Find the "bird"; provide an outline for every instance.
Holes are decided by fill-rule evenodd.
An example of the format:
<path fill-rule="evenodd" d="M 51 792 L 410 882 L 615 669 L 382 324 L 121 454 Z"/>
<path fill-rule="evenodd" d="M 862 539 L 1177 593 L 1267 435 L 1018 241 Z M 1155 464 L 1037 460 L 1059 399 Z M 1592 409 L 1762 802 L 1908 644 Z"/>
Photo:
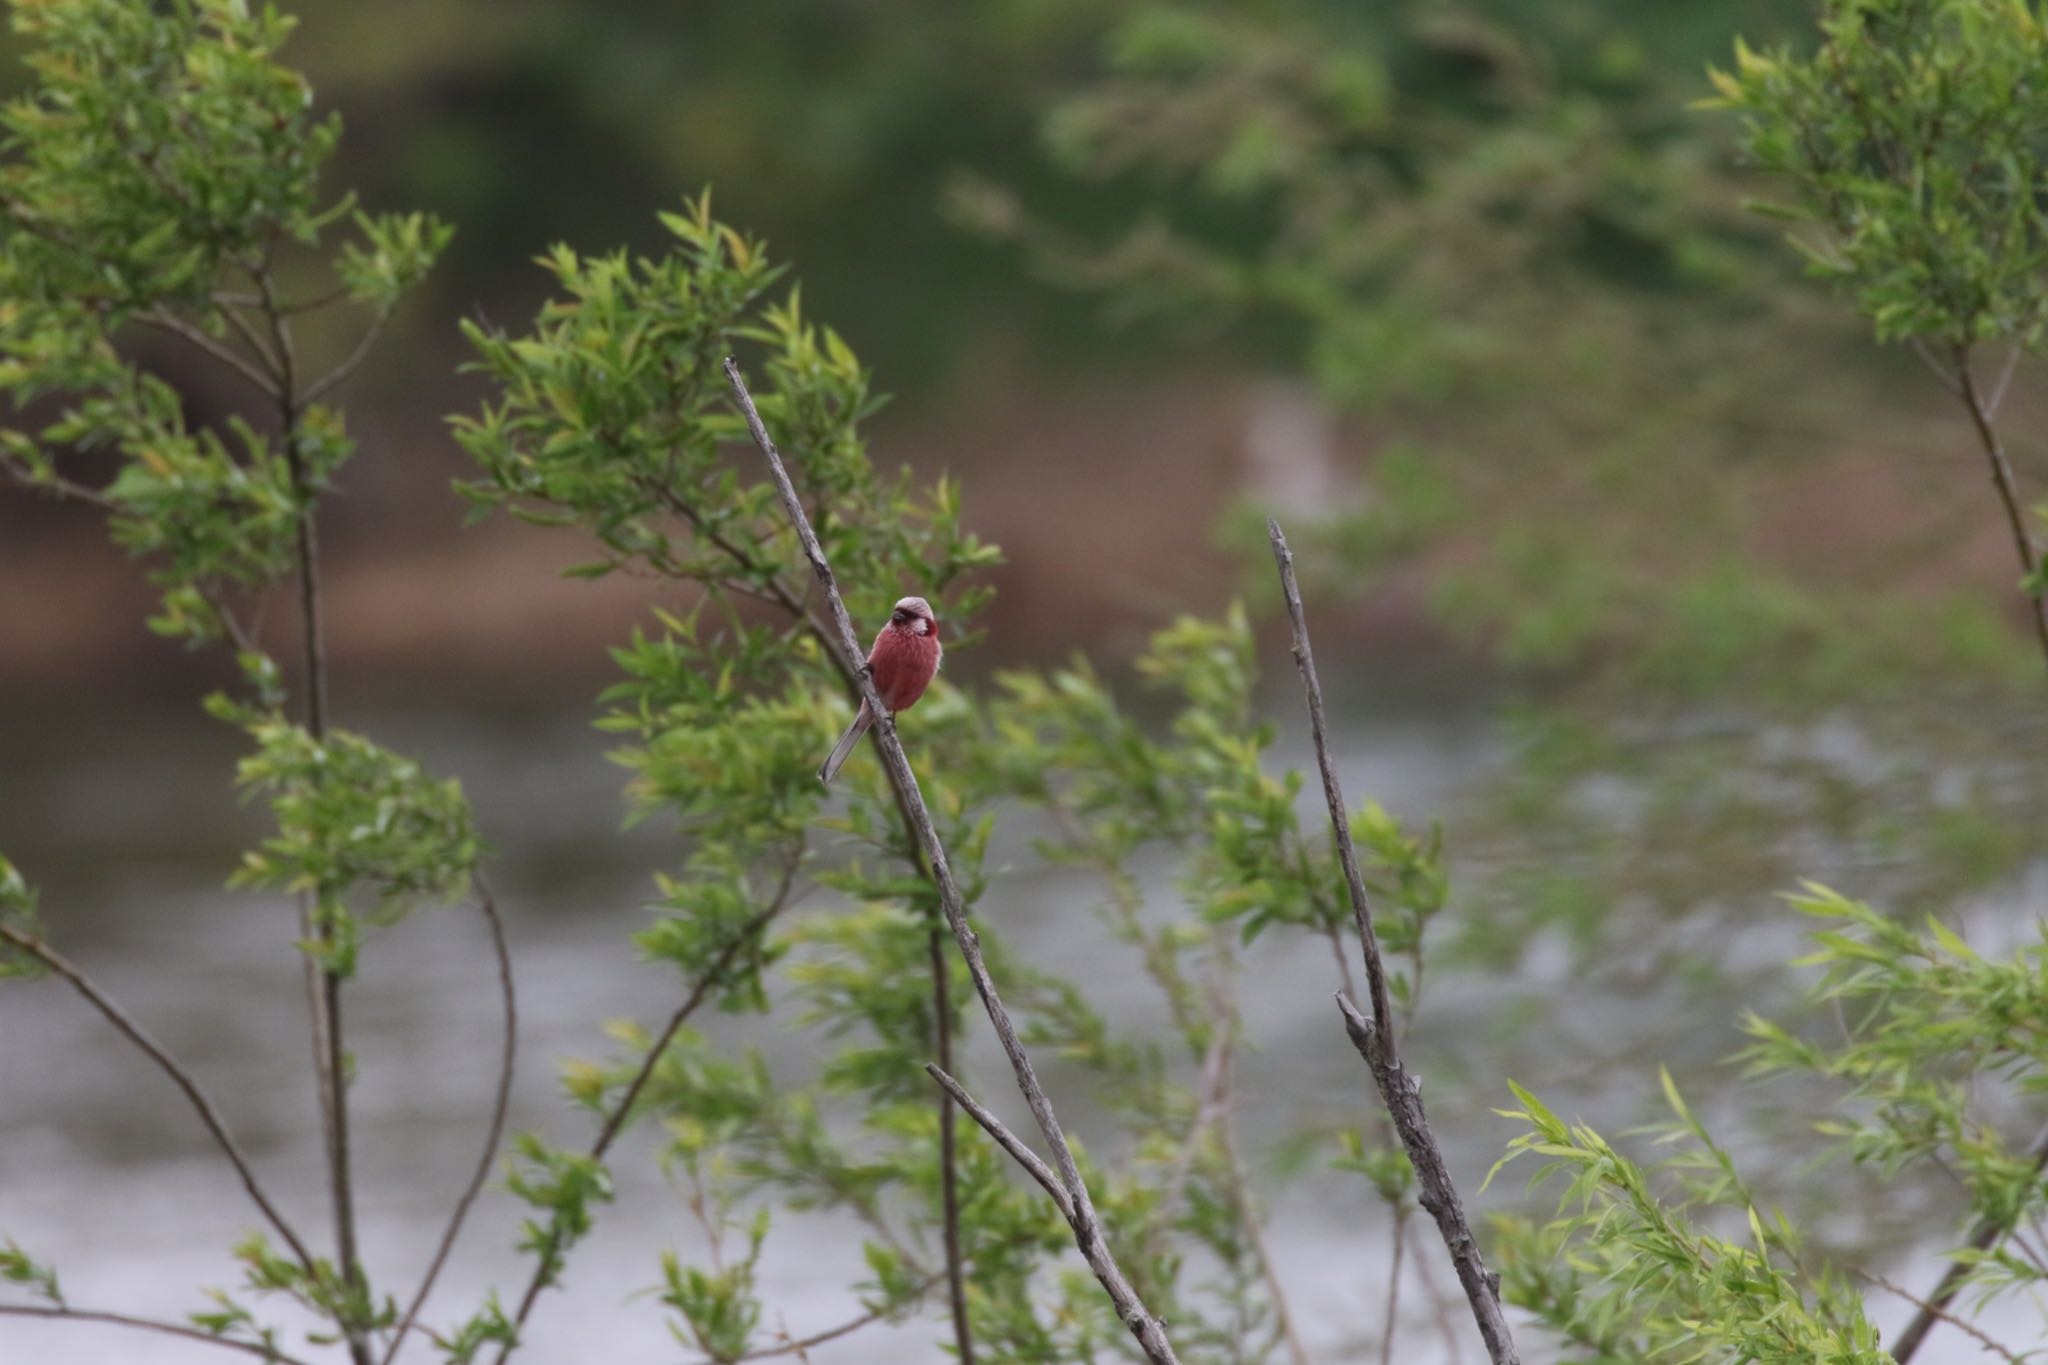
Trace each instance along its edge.
<path fill-rule="evenodd" d="M 906 596 L 895 603 L 888 622 L 880 629 L 865 664 L 882 705 L 892 716 L 913 706 L 925 692 L 940 666 L 943 652 L 939 625 L 928 602 L 920 596 Z M 857 714 L 818 772 L 821 782 L 829 784 L 876 717 L 864 698 Z"/>

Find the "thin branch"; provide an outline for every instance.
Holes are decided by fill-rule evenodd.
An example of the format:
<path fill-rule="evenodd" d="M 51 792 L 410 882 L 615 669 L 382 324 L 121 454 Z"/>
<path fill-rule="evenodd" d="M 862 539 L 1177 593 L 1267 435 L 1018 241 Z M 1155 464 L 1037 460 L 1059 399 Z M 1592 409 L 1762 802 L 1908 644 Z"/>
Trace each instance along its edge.
<path fill-rule="evenodd" d="M 222 316 L 261 362 L 264 369 L 271 375 L 281 374 L 282 368 L 278 355 L 267 345 L 251 323 L 235 308 L 216 301 Z M 260 306 L 260 300 L 251 300 L 246 306 L 255 307 Z"/>
<path fill-rule="evenodd" d="M 308 386 L 303 394 L 302 403 L 308 405 L 318 401 L 347 379 L 365 360 L 381 336 L 387 321 L 385 315 L 378 315 L 364 330 L 352 352 L 325 375 Z"/>
<path fill-rule="evenodd" d="M 38 475 L 32 473 L 13 460 L 0 457 L 0 471 L 4 471 L 14 483 L 23 488 L 53 493 L 60 499 L 71 498 L 110 512 L 121 510 L 114 501 L 98 490 L 56 474 Z"/>
<path fill-rule="evenodd" d="M 949 1302 L 960 1365 L 974 1365 L 975 1358 L 965 1295 L 965 1268 L 961 1250 L 956 1131 L 957 1118 L 950 1092 L 942 1092 L 939 1102 L 939 1124 L 943 1234 Z M 932 981 L 935 1039 L 939 1067 L 952 1069 L 952 1027 L 949 972 L 945 955 L 943 926 L 934 917 L 926 937 Z"/>
<path fill-rule="evenodd" d="M 2022 346 L 2013 344 L 1989 395 L 1986 404 L 1987 413 L 1993 417 L 1997 415 L 2024 351 Z"/>
<path fill-rule="evenodd" d="M 121 1326 L 189 1339 L 256 1356 L 275 1365 L 309 1365 L 304 1360 L 266 1344 L 232 1339 L 180 1323 L 137 1317 L 109 1311 L 80 1309 L 62 1306 L 0 1304 L 0 1315 L 102 1323 Z"/>
<path fill-rule="evenodd" d="M 1961 1291 L 1969 1268 L 1960 1261 L 1951 1264 L 1931 1294 L 1924 1301 L 1901 1295 L 1920 1305 L 1914 1317 L 1902 1331 L 1890 1351 L 1896 1365 L 1907 1365 L 1937 1323 L 1947 1319 L 1946 1307 Z M 1971 1251 L 1983 1252 L 1991 1248 L 2010 1228 L 2010 1222 L 1988 1218 L 1978 1222 L 1965 1245 Z M 2029 1153 L 2036 1175 L 2048 1167 L 2048 1127 L 2043 1128 Z"/>
<path fill-rule="evenodd" d="M 732 1359 L 731 1365 L 792 1355 L 802 1358 L 809 1349 L 841 1338 L 888 1316 L 882 1309 L 875 1309 L 835 1326 L 803 1338 L 789 1338 L 785 1328 L 783 1344 L 755 1351 Z M 706 1359 L 698 1365 L 726 1365 Z M 926 1288 L 936 1281 L 927 1281 Z"/>
<path fill-rule="evenodd" d="M 1380 1356 L 1381 1365 L 1391 1365 L 1393 1346 L 1397 1334 L 1400 1281 L 1406 1239 L 1405 1234 L 1408 1221 L 1408 1210 L 1403 1207 L 1395 1207 L 1391 1236 L 1391 1264 L 1388 1277 Z"/>
<path fill-rule="evenodd" d="M 977 1122 L 1047 1193 L 1065 1218 L 1072 1222 L 1075 1216 L 1073 1204 L 1058 1178 L 1042 1159 L 1010 1131 L 996 1116 L 975 1100 L 948 1074 L 935 1064 L 927 1063 L 925 1068 L 949 1096 Z"/>
<path fill-rule="evenodd" d="M 399 1322 L 382 1364 L 392 1365 L 408 1331 L 422 1309 L 456 1241 L 471 1206 L 484 1185 L 495 1162 L 505 1126 L 515 1062 L 518 1019 L 512 968 L 502 920 L 492 891 L 480 873 L 471 874 L 477 907 L 486 920 L 497 967 L 503 1010 L 503 1037 L 492 1111 L 486 1138 L 470 1181 L 462 1193 L 417 1292 Z"/>
<path fill-rule="evenodd" d="M 2023 574 L 2034 574 L 2041 566 L 2041 554 L 2028 527 L 2014 472 L 1993 422 L 1998 397 L 2002 396 L 2005 380 L 2000 380 L 1991 400 L 1987 402 L 1977 388 L 1966 346 L 1954 349 L 1959 381 L 1958 394 L 1967 410 L 1991 470 L 1992 477 Z M 2035 633 L 2044 656 L 2048 660 L 2048 595 L 2029 595 Z"/>
<path fill-rule="evenodd" d="M 1516 1365 L 1519 1359 L 1499 1298 L 1499 1277 L 1487 1269 L 1424 1111 L 1418 1080 L 1402 1065 L 1369 903 L 1350 838 L 1349 819 L 1329 747 L 1325 714 L 1292 556 L 1278 522 L 1268 519 L 1269 534 L 1291 622 L 1294 656 L 1302 679 L 1326 801 L 1359 932 L 1373 1015 L 1368 1021 L 1345 994 L 1336 995 L 1350 1038 L 1366 1062 L 1417 1176 L 1420 1203 L 1436 1222 L 1494 1365 Z"/>
<path fill-rule="evenodd" d="M 1985 1350 L 1998 1355 L 2015 1365 L 2020 1365 L 2021 1356 L 1998 1342 L 1966 1319 L 1950 1313 L 1943 1307 L 1921 1299 L 1881 1275 L 1858 1271 L 1861 1277 L 1889 1292 L 1908 1303 L 1915 1305 L 1920 1314 L 1951 1325 L 1977 1341 Z"/>
<path fill-rule="evenodd" d="M 296 542 L 305 681 L 305 727 L 317 742 L 325 737 L 328 710 L 316 506 L 299 441 L 303 404 L 299 395 L 296 355 L 289 323 L 280 311 L 267 256 L 251 268 L 275 351 L 279 426 L 296 513 Z M 316 1057 L 316 1078 L 326 1130 L 329 1184 L 339 1267 L 345 1281 L 367 1295 L 368 1285 L 358 1253 L 347 1086 L 348 1067 L 340 974 L 307 958 L 309 1018 Z M 341 1323 L 353 1365 L 372 1365 L 371 1345 L 360 1324 Z M 302 894 L 299 904 L 302 938 L 310 932 L 312 916 L 310 898 Z M 332 942 L 334 930 L 330 923 L 318 927 L 322 943 Z"/>
<path fill-rule="evenodd" d="M 1305 690 L 1321 780 L 1332 823 L 1334 839 L 1349 893 L 1355 922 L 1360 937 L 1373 1021 L 1380 1036 L 1379 1045 L 1388 1066 L 1398 1066 L 1397 1043 L 1392 1025 L 1394 1017 L 1370 907 L 1351 834 L 1349 815 L 1328 746 L 1323 698 L 1313 659 L 1291 553 L 1276 521 L 1268 520 L 1269 535 L 1279 569 L 1293 630 L 1293 653 Z"/>
<path fill-rule="evenodd" d="M 1924 342 L 1918 338 L 1910 338 L 1909 343 L 1914 352 L 1934 377 L 1952 394 L 1960 398 L 1962 394 L 1962 388 L 1957 376 L 1941 363 Z"/>
<path fill-rule="evenodd" d="M 225 1120 L 191 1074 L 75 965 L 39 938 L 0 923 L 0 939 L 32 957 L 65 980 L 117 1030 L 154 1062 L 183 1092 L 208 1131 L 239 1176 L 251 1199 L 309 1274 L 315 1262 L 307 1248 L 263 1190 L 247 1158 L 227 1128 Z"/>
<path fill-rule="evenodd" d="M 276 399 L 280 392 L 276 377 L 266 373 L 237 352 L 207 334 L 196 326 L 163 310 L 159 309 L 133 314 L 133 321 L 180 337 L 230 368 L 268 397 Z"/>
<path fill-rule="evenodd" d="M 724 981 L 726 971 L 742 950 L 757 941 L 759 933 L 787 907 L 797 862 L 793 859 L 785 870 L 782 886 L 770 904 L 745 924 L 702 975 L 650 1045 L 634 1075 L 609 1112 L 587 1155 L 591 1161 L 601 1161 L 618 1135 L 674 1037 L 715 988 Z M 537 1249 L 536 1267 L 513 1317 L 511 1339 L 501 1346 L 494 1365 L 502 1365 L 520 1344 L 520 1333 L 548 1282 L 547 1267 L 559 1249 L 560 1234 L 551 1226 L 545 1245 Z"/>
<path fill-rule="evenodd" d="M 985 964 L 977 935 L 967 922 L 962 896 L 893 724 L 867 674 L 856 671 L 854 683 L 873 713 L 882 717 L 872 731 L 884 765 L 909 812 L 938 889 L 941 907 L 1023 1094 L 1046 1139 L 1073 1213 L 1069 1218 L 1079 1249 L 1143 1351 L 1158 1365 L 1178 1364 L 1160 1320 L 1145 1308 L 1103 1240 L 1093 1203 L 1060 1125 Z M 857 639 L 831 569 L 781 459 L 760 418 L 735 361 L 729 356 L 723 365 L 752 437 L 770 468 L 790 521 L 827 599 L 842 649 L 849 658 L 860 658 Z"/>

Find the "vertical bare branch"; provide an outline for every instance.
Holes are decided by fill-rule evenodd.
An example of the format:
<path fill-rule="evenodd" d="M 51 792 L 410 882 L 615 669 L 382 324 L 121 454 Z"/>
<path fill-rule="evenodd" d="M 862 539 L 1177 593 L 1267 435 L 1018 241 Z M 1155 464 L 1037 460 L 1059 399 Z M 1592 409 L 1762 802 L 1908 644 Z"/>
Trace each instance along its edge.
<path fill-rule="evenodd" d="M 896 732 L 869 676 L 862 672 L 854 679 L 863 698 L 881 719 L 872 730 L 884 765 L 914 820 L 917 834 L 939 891 L 941 907 L 1022 1092 L 1045 1137 L 1073 1211 L 1068 1220 L 1085 1259 L 1146 1355 L 1159 1365 L 1178 1360 L 1159 1320 L 1143 1306 L 1103 1241 L 1097 1215 L 1060 1124 L 987 969 L 977 936 L 967 922 L 963 902 L 944 850 Z M 734 360 L 728 357 L 723 366 L 752 436 L 767 463 L 787 513 L 827 599 L 843 651 L 849 659 L 861 657 L 856 635 L 829 565 L 776 448 L 767 433 Z"/>
<path fill-rule="evenodd" d="M 949 1301 L 960 1365 L 974 1365 L 975 1358 L 965 1296 L 965 1270 L 961 1252 L 956 1136 L 957 1118 L 951 1093 L 942 1089 L 939 1102 L 939 1124 L 943 1233 Z M 932 980 L 935 1038 L 939 1068 L 952 1070 L 952 1028 L 949 973 L 945 956 L 943 926 L 934 918 L 926 937 Z"/>
<path fill-rule="evenodd" d="M 1398 1057 L 1395 1018 L 1387 996 L 1384 968 L 1373 927 L 1369 902 L 1352 843 L 1347 812 L 1329 748 L 1325 713 L 1291 554 L 1278 522 L 1268 519 L 1269 534 L 1292 626 L 1294 656 L 1303 682 L 1325 795 L 1361 941 L 1373 1017 L 1368 1021 L 1345 994 L 1336 996 L 1349 1036 L 1367 1064 L 1417 1175 L 1420 1205 L 1435 1219 L 1494 1365 L 1518 1365 L 1519 1358 L 1499 1300 L 1499 1276 L 1487 1270 L 1422 1105 L 1419 1083 Z"/>
<path fill-rule="evenodd" d="M 29 955 L 66 981 L 118 1031 L 155 1063 L 181 1090 L 238 1175 L 243 1186 L 264 1217 L 292 1251 L 301 1266 L 310 1273 L 315 1265 L 311 1253 L 263 1190 L 247 1158 L 227 1128 L 225 1120 L 191 1074 L 143 1028 L 69 960 L 39 938 L 0 923 L 0 940 Z"/>
<path fill-rule="evenodd" d="M 304 677 L 304 723 L 315 741 L 325 736 L 328 708 L 315 499 L 299 444 L 304 406 L 298 384 L 296 356 L 290 326 L 278 303 L 267 261 L 252 270 L 275 350 L 279 426 L 291 487 L 296 503 L 296 534 Z M 360 1290 L 368 1289 L 357 1244 L 347 1086 L 347 1054 L 342 1006 L 342 978 L 329 967 L 316 967 L 308 958 L 307 975 L 310 1019 L 327 1141 L 328 1173 L 339 1265 L 344 1278 Z M 344 1325 L 352 1365 L 373 1365 L 370 1344 L 360 1327 Z M 304 896 L 299 903 L 302 937 L 312 932 L 310 902 Z M 323 943 L 332 939 L 332 925 L 321 925 L 317 932 Z"/>
<path fill-rule="evenodd" d="M 505 1127 L 515 1063 L 518 1020 L 512 968 L 503 925 L 492 891 L 479 872 L 471 876 L 477 907 L 486 920 L 497 965 L 503 1012 L 503 1035 L 492 1111 L 485 1142 L 471 1178 L 460 1197 L 419 1287 L 398 1324 L 382 1362 L 391 1365 L 413 1324 L 424 1306 L 460 1232 L 468 1212 L 493 1167 Z"/>

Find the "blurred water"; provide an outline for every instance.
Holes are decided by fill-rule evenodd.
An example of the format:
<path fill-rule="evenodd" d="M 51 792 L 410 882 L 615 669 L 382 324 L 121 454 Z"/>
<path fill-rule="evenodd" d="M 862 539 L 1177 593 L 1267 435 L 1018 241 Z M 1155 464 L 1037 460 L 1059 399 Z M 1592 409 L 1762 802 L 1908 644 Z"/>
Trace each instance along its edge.
<path fill-rule="evenodd" d="M 231 850 L 260 831 L 259 816 L 225 794 L 233 735 L 139 717 L 92 729 L 7 737 L 0 843 L 43 888 L 52 937 L 187 1064 L 211 1092 L 293 1222 L 323 1250 L 329 1241 L 290 910 L 218 887 Z M 257 1223 L 240 1189 L 173 1088 L 59 981 L 0 988 L 0 1234 L 59 1268 L 72 1303 L 174 1320 L 207 1306 L 198 1290 L 238 1281 L 225 1249 Z M 499 856 L 493 866 L 519 974 L 522 1054 L 509 1125 L 579 1144 L 590 1129 L 561 1099 L 554 1077 L 562 1060 L 602 1052 L 604 1019 L 660 1020 L 676 1002 L 673 977 L 635 962 L 625 936 L 643 924 L 648 873 L 667 847 L 659 829 L 619 832 L 619 778 L 582 716 L 455 715 L 394 709 L 362 727 L 463 778 Z M 499 1006 L 480 919 L 451 907 L 373 935 L 346 1008 L 359 1074 L 352 1095 L 364 1256 L 378 1282 L 405 1297 L 475 1159 L 485 1120 Z M 704 1241 L 683 1205 L 630 1138 L 613 1164 L 620 1194 L 534 1316 L 527 1359 L 632 1364 L 690 1359 L 647 1294 L 662 1249 L 698 1257 Z M 1335 1020 L 1327 948 L 1268 935 L 1246 955 L 1249 1058 L 1240 1118 L 1253 1149 L 1267 1153 L 1302 1124 L 1346 1121 L 1370 1100 L 1369 1080 Z M 1278 1194 L 1270 1236 L 1307 1343 L 1324 1359 L 1354 1358 L 1377 1339 L 1388 1259 L 1385 1220 L 1358 1183 L 1312 1170 Z M 982 904 L 1023 960 L 1076 979 L 1116 1023 L 1156 1030 L 1157 1000 L 1087 912 L 1096 888 L 1076 874 L 1032 871 L 1021 828 L 1006 828 L 992 864 L 1014 864 Z M 1457 826 L 1462 798 L 1503 759 L 1481 705 L 1441 699 L 1421 710 L 1350 727 L 1341 739 L 1347 794 Z M 1497 1070 L 1462 1086 L 1463 1060 L 1518 990 L 1553 989 L 1537 955 L 1528 982 L 1450 978 L 1434 985 L 1412 1051 L 1467 1200 L 1511 1131 L 1487 1107 L 1500 1100 Z M 828 1218 L 780 1219 L 762 1267 L 770 1327 L 802 1337 L 860 1314 L 849 1286 L 863 1277 L 857 1230 Z M 221 1360 L 220 1349 L 117 1328 L 0 1317 L 0 1365 Z M 446 1325 L 493 1287 L 515 1295 L 529 1266 L 513 1249 L 521 1206 L 496 1189 L 482 1197 L 426 1318 Z M 1646 1076 L 1590 1074 L 1562 1047 L 1524 1038 L 1516 1075 L 1555 1083 L 1602 1121 L 1640 1118 Z M 815 1359 L 850 1362 L 937 1358 L 937 1328 L 874 1326 L 813 1351 Z M 817 1043 L 761 1021 L 713 1021 L 711 1030 L 762 1045 L 781 1073 L 800 1073 Z M 1109 1146 L 1077 1076 L 1050 1067 L 1047 1081 L 1079 1134 Z M 1626 1032 L 1659 1006 L 1648 1000 L 1587 1002 L 1589 1032 Z M 979 1035 L 968 1054 L 991 1100 L 1010 1094 L 1000 1055 Z M 1448 1360 L 1436 1328 L 1421 1320 L 1403 1338 L 1404 1361 Z M 1433 1238 L 1418 1243 L 1446 1288 L 1454 1285 Z M 1467 1360 L 1478 1350 L 1460 1305 L 1452 1321 Z M 1516 1203 L 1519 1180 L 1490 1191 L 1485 1208 Z M 997 1103 L 1025 1131 L 1021 1105 Z"/>

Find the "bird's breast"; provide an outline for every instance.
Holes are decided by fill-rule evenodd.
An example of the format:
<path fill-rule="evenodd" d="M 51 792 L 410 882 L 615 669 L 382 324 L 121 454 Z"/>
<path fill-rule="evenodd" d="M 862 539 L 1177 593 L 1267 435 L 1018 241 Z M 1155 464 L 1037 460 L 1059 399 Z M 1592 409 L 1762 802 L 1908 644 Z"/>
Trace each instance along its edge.
<path fill-rule="evenodd" d="M 869 661 L 877 692 L 886 708 L 892 712 L 905 710 L 923 695 L 937 669 L 940 652 L 939 641 L 928 635 L 920 636 L 886 627 L 876 642 Z"/>

